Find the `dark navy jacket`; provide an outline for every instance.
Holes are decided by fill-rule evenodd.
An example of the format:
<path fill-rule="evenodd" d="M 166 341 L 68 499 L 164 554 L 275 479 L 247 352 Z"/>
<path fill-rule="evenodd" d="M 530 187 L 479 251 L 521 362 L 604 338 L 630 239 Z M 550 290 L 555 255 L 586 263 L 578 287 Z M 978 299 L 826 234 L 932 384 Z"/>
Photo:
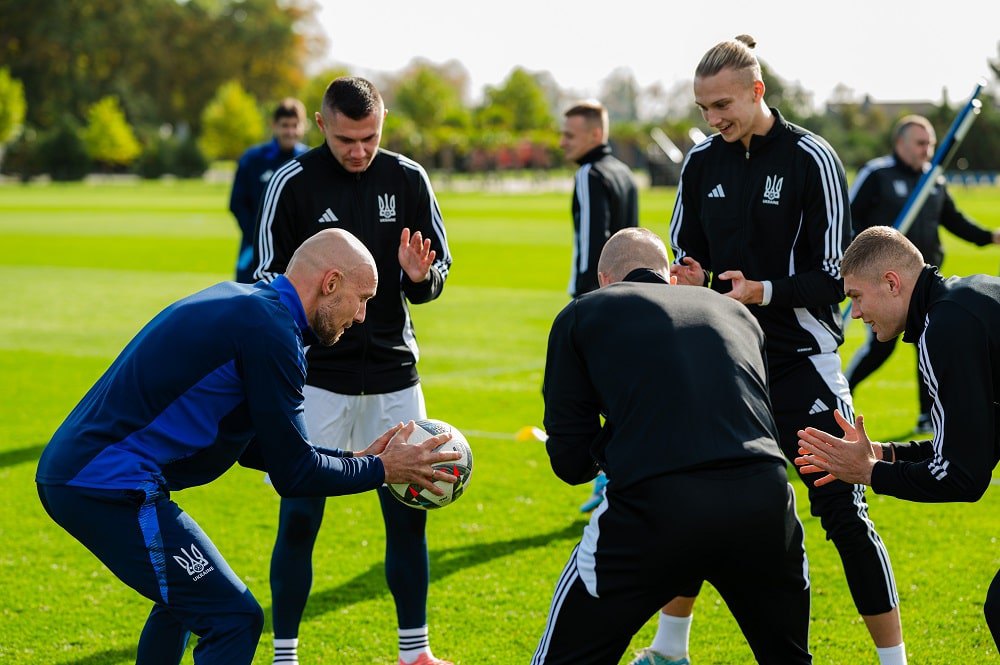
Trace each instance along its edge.
<path fill-rule="evenodd" d="M 296 144 L 293 151 L 282 152 L 276 138 L 271 141 L 251 147 L 241 156 L 234 179 L 229 206 L 238 223 L 242 234 L 237 264 L 236 281 L 244 283 L 253 283 L 252 247 L 258 206 L 263 193 L 270 179 L 279 166 L 292 158 L 302 154 L 308 150 L 308 146 L 301 143 Z"/>
<path fill-rule="evenodd" d="M 348 494 L 378 487 L 385 478 L 381 460 L 374 456 L 353 458 L 338 450 L 320 452 L 308 443 L 302 413 L 302 390 L 305 379 L 304 335 L 312 339 L 298 294 L 283 276 L 271 284 L 243 285 L 232 282 L 218 284 L 170 305 L 141 330 L 60 426 L 41 455 L 36 477 L 37 483 L 113 490 L 146 488 L 152 482 L 171 491 L 211 482 L 236 463 L 268 471 L 274 487 L 284 496 Z"/>

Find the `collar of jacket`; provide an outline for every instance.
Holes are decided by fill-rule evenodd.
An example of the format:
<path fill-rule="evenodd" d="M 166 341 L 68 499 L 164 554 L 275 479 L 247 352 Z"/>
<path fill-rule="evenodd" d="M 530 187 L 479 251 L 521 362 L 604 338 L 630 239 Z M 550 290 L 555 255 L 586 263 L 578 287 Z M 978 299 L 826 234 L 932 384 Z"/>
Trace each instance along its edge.
<path fill-rule="evenodd" d="M 894 150 L 891 156 L 894 161 L 894 165 L 898 168 L 912 175 L 922 175 L 924 171 L 923 169 L 918 170 L 914 169 L 900 158 L 897 152 Z"/>
<path fill-rule="evenodd" d="M 638 268 L 631 271 L 621 281 L 628 282 L 655 283 L 664 284 L 668 283 L 661 275 L 648 268 Z"/>
<path fill-rule="evenodd" d="M 611 149 L 609 144 L 603 143 L 585 154 L 576 162 L 580 165 L 595 162 L 602 158 L 603 156 L 611 154 Z"/>
<path fill-rule="evenodd" d="M 259 288 L 270 288 L 277 292 L 278 298 L 291 315 L 302 336 L 305 345 L 310 345 L 319 342 L 317 338 L 310 327 L 300 298 L 293 284 L 284 274 L 277 276 L 269 285 L 258 281 Z"/>
<path fill-rule="evenodd" d="M 289 159 L 296 156 L 300 155 L 308 149 L 303 143 L 297 143 L 290 151 L 282 151 L 277 138 L 272 138 L 271 142 L 265 147 L 265 156 L 270 159 L 275 159 L 282 155 Z"/>
<path fill-rule="evenodd" d="M 727 147 L 732 150 L 741 153 L 757 153 L 768 148 L 772 144 L 773 144 L 778 136 L 788 131 L 788 123 L 777 109 L 773 107 L 768 107 L 774 118 L 774 122 L 768 132 L 764 135 L 752 134 L 750 144 L 748 149 L 744 147 L 741 141 L 736 141 L 731 143 L 727 143 Z"/>
<path fill-rule="evenodd" d="M 376 153 L 368 167 L 363 171 L 359 173 L 350 172 L 346 170 L 333 154 L 328 144 L 324 141 L 321 147 L 323 153 L 330 163 L 330 167 L 340 176 L 360 179 L 366 175 L 382 151 L 380 147 L 376 149 Z"/>
<path fill-rule="evenodd" d="M 914 288 L 908 309 L 906 325 L 903 336 L 903 341 L 912 344 L 916 344 L 924 330 L 926 322 L 926 316 L 931 303 L 936 299 L 939 290 L 943 284 L 944 278 L 937 272 L 937 268 L 928 264 L 923 269 Z"/>

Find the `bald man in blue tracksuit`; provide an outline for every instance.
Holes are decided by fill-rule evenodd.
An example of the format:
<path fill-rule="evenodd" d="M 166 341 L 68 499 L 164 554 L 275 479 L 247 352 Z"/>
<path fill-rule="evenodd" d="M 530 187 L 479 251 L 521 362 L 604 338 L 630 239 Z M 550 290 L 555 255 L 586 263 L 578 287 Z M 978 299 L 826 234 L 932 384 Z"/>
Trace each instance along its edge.
<path fill-rule="evenodd" d="M 363 245 L 346 231 L 332 230 L 316 236 L 297 252 L 285 276 L 253 286 L 224 282 L 170 305 L 139 332 L 58 429 L 41 455 L 36 477 L 40 498 L 48 514 L 103 562 L 120 579 L 155 603 L 139 640 L 137 663 L 179 663 L 190 631 L 201 637 L 193 655 L 196 663 L 250 663 L 263 626 L 262 608 L 197 523 L 172 500 L 170 492 L 211 482 L 235 463 L 268 471 L 276 490 L 284 496 L 338 495 L 367 491 L 406 475 L 432 488 L 430 464 L 453 454 L 431 453 L 425 444 L 400 446 L 409 429 L 396 426 L 359 454 L 311 446 L 306 437 L 302 411 L 306 343 L 332 344 L 352 322 L 364 320 L 365 303 L 374 294 L 378 278 L 373 259 Z"/>

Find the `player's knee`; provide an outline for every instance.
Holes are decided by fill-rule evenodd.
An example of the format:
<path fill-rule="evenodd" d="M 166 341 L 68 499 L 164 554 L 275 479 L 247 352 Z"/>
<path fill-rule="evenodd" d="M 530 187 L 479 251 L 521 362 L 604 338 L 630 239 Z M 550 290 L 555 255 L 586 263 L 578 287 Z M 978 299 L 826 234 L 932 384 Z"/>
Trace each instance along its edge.
<path fill-rule="evenodd" d="M 314 541 L 318 532 L 321 520 L 314 512 L 305 510 L 292 510 L 283 515 L 279 530 L 279 537 L 285 544 L 293 546 L 304 545 L 311 545 Z"/>
<path fill-rule="evenodd" d="M 235 619 L 241 626 L 242 630 L 253 637 L 255 641 L 259 638 L 262 632 L 264 624 L 264 612 L 260 604 L 248 588 L 240 598 L 233 608 L 233 615 Z"/>

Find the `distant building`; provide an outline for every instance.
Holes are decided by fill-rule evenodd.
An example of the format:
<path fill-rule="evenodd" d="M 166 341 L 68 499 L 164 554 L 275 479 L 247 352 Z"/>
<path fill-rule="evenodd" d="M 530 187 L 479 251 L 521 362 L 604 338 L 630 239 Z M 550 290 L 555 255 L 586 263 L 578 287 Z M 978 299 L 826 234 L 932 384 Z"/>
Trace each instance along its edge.
<path fill-rule="evenodd" d="M 864 113 L 879 111 L 887 118 L 894 119 L 907 114 L 916 114 L 931 117 L 939 106 L 933 102 L 924 100 L 900 101 L 876 101 L 867 93 L 861 102 L 828 102 L 827 107 L 827 112 L 836 115 L 842 114 L 845 106 L 858 109 Z"/>

